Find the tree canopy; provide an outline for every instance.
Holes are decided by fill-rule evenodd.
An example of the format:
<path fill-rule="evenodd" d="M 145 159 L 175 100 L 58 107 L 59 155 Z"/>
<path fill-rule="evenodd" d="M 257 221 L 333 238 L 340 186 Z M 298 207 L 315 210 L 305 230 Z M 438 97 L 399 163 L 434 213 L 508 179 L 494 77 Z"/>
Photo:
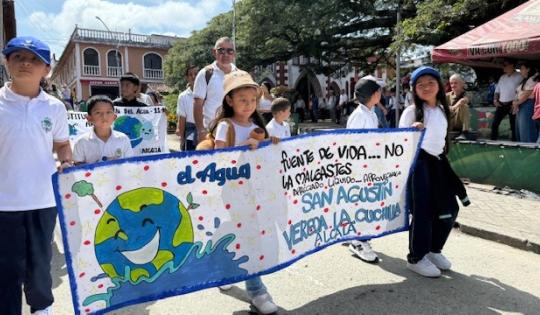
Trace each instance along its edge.
<path fill-rule="evenodd" d="M 302 55 L 311 57 L 315 62 L 309 65 L 315 72 L 329 75 L 345 64 L 351 64 L 363 67 L 375 67 L 368 62 L 368 57 L 377 56 L 381 62 L 392 62 L 397 48 L 409 48 L 416 44 L 423 45 L 438 45 L 479 25 L 527 1 L 525 0 L 425 0 L 377 0 L 373 1 L 359 0 L 299 0 L 295 1 L 281 0 L 268 1 L 260 0 L 241 0 L 236 5 L 236 30 L 237 64 L 243 69 L 249 70 L 258 65 L 265 65 Z M 184 73 L 188 63 L 203 66 L 212 61 L 211 50 L 217 38 L 224 36 L 231 36 L 233 16 L 232 10 L 213 18 L 204 29 L 194 32 L 185 41 L 179 42 L 170 50 L 165 62 L 166 79 L 168 83 L 179 87 L 185 84 Z M 398 10 L 400 10 L 402 18 L 398 33 L 396 27 Z"/>

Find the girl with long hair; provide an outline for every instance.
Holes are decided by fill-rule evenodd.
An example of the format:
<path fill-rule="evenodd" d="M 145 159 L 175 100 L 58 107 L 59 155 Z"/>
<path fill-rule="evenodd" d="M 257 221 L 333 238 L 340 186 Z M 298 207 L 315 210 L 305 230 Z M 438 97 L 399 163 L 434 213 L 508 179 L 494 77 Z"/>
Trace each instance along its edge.
<path fill-rule="evenodd" d="M 439 277 L 442 271 L 451 269 L 451 262 L 441 253 L 453 226 L 459 209 L 455 195 L 459 196 L 465 206 L 469 204 L 465 189 L 461 181 L 453 171 L 446 157 L 449 147 L 448 135 L 450 111 L 445 96 L 444 89 L 439 72 L 431 67 L 422 66 L 414 71 L 411 76 L 411 81 L 414 104 L 405 109 L 399 123 L 399 127 L 414 127 L 425 131 L 419 154 L 408 184 L 408 194 L 412 217 L 409 233 L 409 250 L 407 268 L 423 276 L 430 277 Z"/>

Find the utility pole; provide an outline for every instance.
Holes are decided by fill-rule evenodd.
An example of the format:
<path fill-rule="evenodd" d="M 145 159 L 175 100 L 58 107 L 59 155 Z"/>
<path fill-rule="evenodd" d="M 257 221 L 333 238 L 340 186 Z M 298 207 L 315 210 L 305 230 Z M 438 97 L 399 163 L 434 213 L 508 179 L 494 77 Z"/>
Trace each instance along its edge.
<path fill-rule="evenodd" d="M 234 48 L 236 49 L 236 15 L 235 0 L 232 1 L 233 8 L 233 12 L 232 29 L 232 39 Z"/>
<path fill-rule="evenodd" d="M 119 55 L 119 51 L 120 37 L 118 37 L 118 40 L 116 45 L 116 49 L 115 56 L 117 67 L 120 67 L 121 71 L 119 72 L 122 72 L 123 67 L 121 63 L 120 65 Z M 95 18 L 103 24 L 106 29 L 110 34 L 112 39 L 114 38 L 114 34 L 113 33 L 106 24 L 99 16 L 95 16 Z M 122 75 L 122 73 L 119 74 Z"/>
<path fill-rule="evenodd" d="M 401 50 L 399 45 L 396 52 L 396 88 L 395 111 L 395 126 L 397 127 L 399 124 L 399 118 L 400 113 L 399 111 L 401 87 L 400 84 L 401 79 L 400 76 L 400 62 L 401 64 L 400 56 Z M 401 30 L 400 26 L 401 16 L 401 1 L 398 1 L 397 16 L 396 30 L 397 38 L 400 38 Z"/>

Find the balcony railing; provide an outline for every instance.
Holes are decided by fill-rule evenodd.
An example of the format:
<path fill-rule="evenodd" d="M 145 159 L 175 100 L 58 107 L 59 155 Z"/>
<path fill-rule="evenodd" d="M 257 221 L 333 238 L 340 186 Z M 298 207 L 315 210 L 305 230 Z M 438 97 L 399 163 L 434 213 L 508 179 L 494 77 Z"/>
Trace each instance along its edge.
<path fill-rule="evenodd" d="M 134 44 L 146 46 L 170 48 L 178 38 L 168 36 L 154 35 L 147 35 L 119 32 L 111 32 L 104 30 L 100 30 L 76 28 L 72 35 L 72 39 L 76 40 L 91 41 L 95 41 L 119 44 Z"/>
<path fill-rule="evenodd" d="M 112 77 L 119 77 L 121 76 L 123 72 L 123 68 L 121 67 L 113 67 L 109 66 L 107 69 L 107 76 Z"/>
<path fill-rule="evenodd" d="M 86 65 L 84 65 L 83 68 L 83 75 L 96 76 L 100 76 L 100 66 Z"/>
<path fill-rule="evenodd" d="M 144 78 L 149 79 L 163 79 L 163 70 L 159 69 L 144 69 Z"/>

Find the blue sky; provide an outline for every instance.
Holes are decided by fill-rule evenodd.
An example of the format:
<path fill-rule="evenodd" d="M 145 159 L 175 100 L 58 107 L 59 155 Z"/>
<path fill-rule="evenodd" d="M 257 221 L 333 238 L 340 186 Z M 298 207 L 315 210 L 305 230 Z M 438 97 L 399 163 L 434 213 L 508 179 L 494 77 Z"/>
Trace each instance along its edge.
<path fill-rule="evenodd" d="M 43 40 L 49 44 L 53 53 L 59 58 L 76 24 L 83 28 L 102 29 L 106 28 L 94 17 L 99 16 L 112 31 L 121 31 L 145 34 L 160 34 L 184 36 L 188 36 L 192 31 L 202 29 L 211 18 L 232 8 L 232 0 L 138 0 L 128 1 L 106 0 L 15 0 L 15 6 L 18 35 L 33 35 Z"/>

